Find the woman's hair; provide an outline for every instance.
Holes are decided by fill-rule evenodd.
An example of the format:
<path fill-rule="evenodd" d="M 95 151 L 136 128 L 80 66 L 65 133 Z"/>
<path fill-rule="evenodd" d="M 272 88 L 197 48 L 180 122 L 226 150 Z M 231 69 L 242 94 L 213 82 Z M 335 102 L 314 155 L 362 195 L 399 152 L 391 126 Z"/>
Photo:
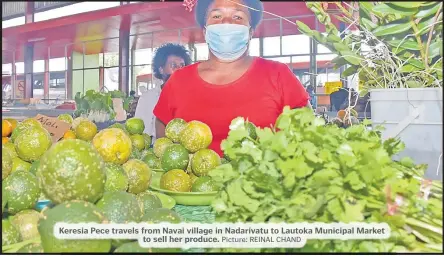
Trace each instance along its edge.
<path fill-rule="evenodd" d="M 191 64 L 191 59 L 189 55 L 189 51 L 183 46 L 178 44 L 168 43 L 163 45 L 156 49 L 152 62 L 153 68 L 152 66 L 153 70 L 154 77 L 158 78 L 159 79 L 163 79 L 162 75 L 160 72 L 160 68 L 165 66 L 166 63 L 169 56 L 175 56 L 179 57 L 183 59 L 185 63 L 185 67 Z"/>
<path fill-rule="evenodd" d="M 259 10 L 257 11 L 249 9 L 250 19 L 250 24 L 253 29 L 255 29 L 260 23 L 262 19 L 263 15 L 263 4 L 258 0 L 243 0 L 242 4 L 254 9 Z M 201 28 L 204 28 L 206 24 L 206 21 L 208 13 L 208 9 L 213 2 L 215 0 L 198 0 L 196 5 L 195 8 L 195 17 L 196 21 Z"/>

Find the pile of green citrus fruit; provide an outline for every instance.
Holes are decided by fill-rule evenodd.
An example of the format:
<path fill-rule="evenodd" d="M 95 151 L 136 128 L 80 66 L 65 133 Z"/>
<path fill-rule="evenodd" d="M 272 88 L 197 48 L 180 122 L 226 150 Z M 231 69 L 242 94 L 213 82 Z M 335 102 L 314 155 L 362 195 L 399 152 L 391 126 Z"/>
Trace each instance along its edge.
<path fill-rule="evenodd" d="M 163 172 L 160 181 L 160 188 L 171 191 L 180 192 L 206 192 L 217 191 L 217 187 L 210 177 L 207 176 L 208 172 L 221 164 L 221 157 L 214 151 L 207 148 L 212 143 L 212 132 L 207 124 L 197 121 L 193 121 L 187 122 L 179 118 L 171 120 L 166 126 L 165 131 L 166 137 L 160 138 L 156 140 L 153 147 L 153 151 L 144 156 L 143 160 L 155 171 L 159 171 Z"/>
<path fill-rule="evenodd" d="M 174 211 L 164 208 L 161 200 L 148 189 L 152 178 L 151 161 L 141 161 L 154 152 L 150 151 L 151 137 L 143 133 L 144 129 L 143 120 L 136 118 L 129 119 L 124 125 L 116 124 L 99 132 L 94 122 L 84 118 L 73 119 L 70 115 L 62 115 L 57 118 L 72 125 L 58 142 L 54 143 L 48 131 L 36 120 L 31 118 L 20 122 L 4 121 L 3 129 L 2 160 L 2 252 L 11 253 L 99 253 L 144 251 L 157 252 L 157 249 L 142 248 L 131 240 L 61 240 L 55 238 L 53 230 L 56 222 L 77 223 L 124 223 L 135 222 L 158 223 L 166 220 L 177 223 L 182 219 Z M 36 206 L 43 201 L 50 201 L 49 205 L 43 210 Z M 178 251 L 172 248 L 169 252 Z"/>

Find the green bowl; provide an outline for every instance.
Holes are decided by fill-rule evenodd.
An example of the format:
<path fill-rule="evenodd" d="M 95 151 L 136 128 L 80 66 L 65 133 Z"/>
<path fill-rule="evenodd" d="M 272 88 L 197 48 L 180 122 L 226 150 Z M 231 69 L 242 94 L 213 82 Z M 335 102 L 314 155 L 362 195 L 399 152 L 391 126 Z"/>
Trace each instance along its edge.
<path fill-rule="evenodd" d="M 176 202 L 176 203 L 181 205 L 196 206 L 209 206 L 216 197 L 219 191 L 209 192 L 178 192 L 166 190 L 160 188 L 160 179 L 164 172 L 153 172 L 152 180 L 150 187 L 151 189 L 172 197 Z"/>
<path fill-rule="evenodd" d="M 162 204 L 163 209 L 164 208 L 171 209 L 176 205 L 176 203 L 175 199 L 170 196 L 167 195 L 156 191 L 149 191 L 149 192 L 158 197 Z"/>

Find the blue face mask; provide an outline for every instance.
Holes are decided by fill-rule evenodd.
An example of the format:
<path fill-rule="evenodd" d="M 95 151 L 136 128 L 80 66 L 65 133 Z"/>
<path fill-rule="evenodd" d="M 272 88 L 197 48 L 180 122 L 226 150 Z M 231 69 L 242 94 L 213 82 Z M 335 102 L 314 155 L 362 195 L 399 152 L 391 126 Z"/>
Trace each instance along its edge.
<path fill-rule="evenodd" d="M 210 51 L 219 59 L 223 61 L 233 61 L 241 57 L 245 53 L 248 48 L 248 43 L 250 38 L 249 31 L 249 27 L 244 25 L 234 24 L 214 24 L 206 27 L 205 39 L 209 46 Z"/>

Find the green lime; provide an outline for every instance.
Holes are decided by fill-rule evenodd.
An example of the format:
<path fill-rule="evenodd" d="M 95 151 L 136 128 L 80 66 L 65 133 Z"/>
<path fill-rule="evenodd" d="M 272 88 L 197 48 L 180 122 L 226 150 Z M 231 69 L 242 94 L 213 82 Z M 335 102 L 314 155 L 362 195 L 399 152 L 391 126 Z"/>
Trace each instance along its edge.
<path fill-rule="evenodd" d="M 179 169 L 183 170 L 187 168 L 189 160 L 189 153 L 187 149 L 181 145 L 179 144 L 172 144 L 167 147 L 164 152 L 161 158 L 161 164 L 163 171 L 167 171 L 175 169 Z"/>
<path fill-rule="evenodd" d="M 131 135 L 136 134 L 142 134 L 145 128 L 145 126 L 143 120 L 139 118 L 131 118 L 126 121 L 125 126 L 126 129 Z"/>
<path fill-rule="evenodd" d="M 207 192 L 218 191 L 218 188 L 215 183 L 211 178 L 212 177 L 204 176 L 202 177 L 198 177 L 194 182 L 191 189 L 192 192 Z"/>
<path fill-rule="evenodd" d="M 179 142 L 180 138 L 180 134 L 183 130 L 186 127 L 187 123 L 186 121 L 180 118 L 176 118 L 172 120 L 166 125 L 165 132 L 165 136 L 170 139 L 174 142 Z"/>

